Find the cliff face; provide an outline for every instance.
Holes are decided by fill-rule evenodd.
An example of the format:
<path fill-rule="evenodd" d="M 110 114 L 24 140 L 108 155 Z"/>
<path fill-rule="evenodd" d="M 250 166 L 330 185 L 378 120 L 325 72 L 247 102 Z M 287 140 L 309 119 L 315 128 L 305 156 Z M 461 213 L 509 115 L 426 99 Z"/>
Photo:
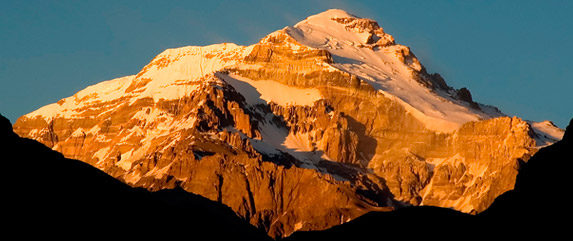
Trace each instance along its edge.
<path fill-rule="evenodd" d="M 516 176 L 520 167 L 520 163 L 525 162 L 534 151 L 535 141 L 531 136 L 532 132 L 529 125 L 525 122 L 517 118 L 502 117 L 478 122 L 471 122 L 464 125 L 454 133 L 448 145 L 452 148 L 454 155 L 446 158 L 432 159 L 434 174 L 432 180 L 423 192 L 423 205 L 450 207 L 466 212 L 480 212 L 486 209 L 496 197 L 513 188 Z"/>
<path fill-rule="evenodd" d="M 22 117 L 13 126 L 19 136 L 35 139 L 71 158 L 86 162 L 133 186 L 156 190 L 178 187 L 227 205 L 254 225 L 266 229 L 271 237 L 286 236 L 297 230 L 320 230 L 351 220 L 371 210 L 388 210 L 410 205 L 431 205 L 475 213 L 485 210 L 497 196 L 512 188 L 520 166 L 535 150 L 535 134 L 528 123 L 518 118 L 505 117 L 493 108 L 473 102 L 467 89 L 458 91 L 450 87 L 436 74 L 428 74 L 408 48 L 399 45 L 372 20 L 361 19 L 336 10 L 331 10 L 269 35 L 256 44 L 246 47 L 227 44 L 166 50 L 135 75 L 100 83 Z M 322 39 L 320 34 L 325 23 L 345 33 Z"/>
<path fill-rule="evenodd" d="M 379 179 L 372 181 L 365 174 L 354 171 L 346 171 L 345 177 L 352 178 L 352 182 L 338 181 L 330 175 L 311 169 L 296 167 L 299 161 L 287 153 L 279 150 L 264 152 L 270 149 L 261 137 L 261 130 L 272 128 L 287 133 L 287 127 L 279 116 L 273 116 L 269 106 L 247 106 L 243 97 L 223 81 L 212 75 L 204 80 L 191 95 L 177 100 L 153 102 L 147 99 L 139 100 L 117 111 L 109 112 L 96 119 L 90 116 L 70 118 L 55 118 L 47 122 L 41 117 L 31 119 L 21 118 L 15 126 L 15 131 L 22 131 L 17 126 L 33 127 L 37 125 L 46 127 L 31 133 L 31 137 L 62 153 L 68 157 L 82 160 L 133 186 L 146 188 L 154 191 L 179 187 L 185 190 L 225 204 L 256 226 L 263 227 L 273 236 L 287 235 L 296 230 L 309 230 L 324 229 L 356 217 L 368 211 L 387 206 L 390 195 Z"/>
<path fill-rule="evenodd" d="M 572 119 L 562 140 L 550 146 L 542 148 L 531 157 L 528 162 L 523 164 L 515 181 L 515 188 L 499 196 L 487 210 L 476 215 L 469 215 L 446 208 L 422 206 L 404 208 L 391 212 L 371 212 L 347 223 L 322 231 L 316 231 L 298 232 L 290 236 L 286 240 L 322 240 L 338 239 L 343 240 L 350 239 L 367 240 L 379 238 L 381 234 L 380 228 L 393 231 L 384 233 L 385 238 L 402 238 L 406 235 L 413 239 L 424 239 L 431 235 L 435 235 L 444 240 L 456 240 L 471 233 L 473 238 L 486 239 L 492 237 L 505 237 L 517 239 L 525 239 L 533 235 L 554 238 L 561 237 L 569 232 L 569 223 L 562 221 L 571 216 L 572 211 L 568 204 L 551 201 L 546 201 L 543 197 L 568 189 L 571 185 L 571 179 L 567 177 L 572 165 L 573 155 L 573 119 Z M 413 220 L 433 220 L 429 222 L 424 222 L 419 225 L 405 225 L 405 223 L 411 224 Z M 414 227 L 417 232 L 411 232 Z"/>

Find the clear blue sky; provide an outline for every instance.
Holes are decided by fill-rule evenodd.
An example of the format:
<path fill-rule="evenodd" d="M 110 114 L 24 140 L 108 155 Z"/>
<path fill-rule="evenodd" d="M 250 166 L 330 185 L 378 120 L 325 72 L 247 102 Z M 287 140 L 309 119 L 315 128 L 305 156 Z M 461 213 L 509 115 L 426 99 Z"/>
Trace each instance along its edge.
<path fill-rule="evenodd" d="M 101 81 L 136 73 L 156 55 L 166 48 L 229 42 L 245 45 L 253 44 L 268 33 L 296 23 L 308 16 L 332 8 L 341 8 L 359 16 L 374 19 L 401 44 L 409 46 L 430 72 L 437 72 L 444 76 L 448 84 L 456 88 L 468 87 L 478 102 L 495 105 L 507 114 L 537 121 L 550 119 L 563 129 L 573 115 L 573 79 L 571 73 L 573 69 L 573 1 L 353 1 L 349 0 L 321 1 L 203 1 L 139 1 L 3 1 L 0 8 L 0 112 L 14 122 L 18 117 L 42 106 L 72 95 L 83 88 Z"/>

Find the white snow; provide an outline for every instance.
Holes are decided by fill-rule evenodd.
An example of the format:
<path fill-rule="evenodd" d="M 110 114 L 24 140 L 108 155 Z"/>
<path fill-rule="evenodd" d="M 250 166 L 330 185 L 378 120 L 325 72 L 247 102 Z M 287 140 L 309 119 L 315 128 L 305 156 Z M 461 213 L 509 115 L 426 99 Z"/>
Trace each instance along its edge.
<path fill-rule="evenodd" d="M 302 163 L 300 167 L 317 170 L 318 172 L 330 175 L 337 181 L 349 181 L 345 178 L 320 167 L 319 162 L 323 160 L 330 160 L 330 158 L 320 150 L 314 150 L 312 147 L 312 143 L 308 140 L 309 133 L 303 134 L 297 134 L 289 133 L 286 128 L 281 128 L 268 121 L 266 123 L 262 123 L 259 127 L 261 132 L 262 140 L 260 141 L 251 139 L 251 143 L 256 150 L 271 155 L 280 153 L 279 151 L 287 153 L 294 157 Z M 270 119 L 271 114 L 267 115 L 267 119 Z"/>
<path fill-rule="evenodd" d="M 131 76 L 122 77 L 99 83 L 88 87 L 80 91 L 73 96 L 73 103 L 77 105 L 78 104 L 88 104 L 84 102 L 86 101 L 90 102 L 97 101 L 106 102 L 120 98 L 124 95 L 124 91 L 129 85 L 133 80 L 135 76 L 131 74 Z"/>
<path fill-rule="evenodd" d="M 533 129 L 538 136 L 536 139 L 536 146 L 545 146 L 556 142 L 562 139 L 564 134 L 565 130 L 558 127 L 550 121 L 545 121 L 539 122 L 527 121 Z"/>
<path fill-rule="evenodd" d="M 284 148 L 283 143 L 286 138 L 288 134 L 288 130 L 285 128 L 281 128 L 275 125 L 268 121 L 268 123 L 262 123 L 258 126 L 261 133 L 262 141 L 252 141 L 253 147 L 259 151 L 270 154 L 274 154 L 281 153 L 276 150 L 279 150 L 287 152 L 288 150 Z M 267 114 L 267 119 L 270 120 L 271 114 Z"/>
<path fill-rule="evenodd" d="M 162 99 L 168 100 L 177 99 L 187 94 L 195 89 L 197 85 L 192 83 L 198 81 L 206 75 L 238 63 L 249 53 L 252 47 L 239 46 L 231 43 L 222 43 L 202 47 L 196 46 L 191 46 L 172 49 L 168 49 L 154 58 L 149 65 L 144 68 L 144 72 L 139 77 L 139 79 L 151 79 L 152 81 L 147 84 L 144 91 L 138 96 L 142 97 L 153 97 L 155 101 Z M 180 85 L 188 85 L 187 89 Z M 168 64 L 168 67 L 164 67 L 163 64 Z"/>
<path fill-rule="evenodd" d="M 382 92 L 387 96 L 394 96 L 401 101 L 408 111 L 425 124 L 428 129 L 441 132 L 451 132 L 466 122 L 489 118 L 492 116 L 480 111 L 475 111 L 437 93 L 433 92 L 413 79 L 413 72 L 420 70 L 421 66 L 416 63 L 404 63 L 400 58 L 400 52 L 408 48 L 400 45 L 393 45 L 382 48 L 377 47 L 373 49 L 361 47 L 365 42 L 365 32 L 350 31 L 346 29 L 344 24 L 332 20 L 332 18 L 355 18 L 342 10 L 333 9 L 316 15 L 311 16 L 292 27 L 286 27 L 287 33 L 300 43 L 309 47 L 327 50 L 331 53 L 334 61 L 333 66 L 343 71 L 356 75 Z"/>
<path fill-rule="evenodd" d="M 57 103 L 50 104 L 42 107 L 32 112 L 25 115 L 26 117 L 31 118 L 36 116 L 51 117 L 56 117 L 73 118 L 77 115 L 81 114 L 76 110 L 101 102 L 105 102 L 117 99 L 123 96 L 124 94 L 123 90 L 125 90 L 133 80 L 135 76 L 132 75 L 101 82 L 88 87 L 78 92 L 72 96 L 61 100 Z"/>
<path fill-rule="evenodd" d="M 57 103 L 49 104 L 25 116 L 30 118 L 41 116 L 47 119 L 55 117 L 74 118 L 81 115 L 84 111 L 92 106 L 99 105 L 125 98 L 130 101 L 121 101 L 125 104 L 132 104 L 139 99 L 150 97 L 156 102 L 162 99 L 167 100 L 178 99 L 193 92 L 203 80 L 204 76 L 238 63 L 251 51 L 252 46 L 246 47 L 228 43 L 200 47 L 192 46 L 166 50 L 153 59 L 138 75 L 127 76 L 103 82 L 90 86 L 67 98 L 62 99 Z M 104 111 L 114 111 L 113 107 Z M 104 112 L 100 110 L 100 115 Z"/>
<path fill-rule="evenodd" d="M 314 88 L 299 88 L 290 86 L 271 80 L 255 80 L 232 74 L 227 75 L 217 74 L 216 76 L 222 79 L 235 88 L 235 90 L 243 95 L 248 103 L 252 105 L 263 103 L 261 99 L 267 103 L 274 102 L 281 106 L 294 105 L 299 105 L 312 106 L 314 102 L 322 98 L 319 90 Z"/>
<path fill-rule="evenodd" d="M 290 149 L 300 152 L 308 152 L 313 151 L 313 145 L 309 138 L 309 133 L 295 133 L 297 134 L 290 133 L 286 138 L 283 143 L 282 145 L 287 148 Z"/>

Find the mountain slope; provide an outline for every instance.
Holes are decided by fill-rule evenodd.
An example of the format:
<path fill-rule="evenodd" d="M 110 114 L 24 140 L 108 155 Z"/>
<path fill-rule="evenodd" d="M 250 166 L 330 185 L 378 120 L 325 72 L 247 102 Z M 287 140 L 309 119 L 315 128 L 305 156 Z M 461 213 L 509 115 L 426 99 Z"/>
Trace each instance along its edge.
<path fill-rule="evenodd" d="M 529 123 L 516 117 L 505 117 L 497 108 L 473 102 L 467 89 L 454 90 L 438 75 L 428 73 L 407 47 L 399 45 L 372 20 L 355 17 L 341 10 L 329 10 L 270 34 L 251 46 L 227 44 L 169 49 L 158 55 L 136 75 L 110 80 L 87 88 L 70 97 L 41 108 L 18 119 L 13 128 L 18 135 L 38 140 L 67 157 L 84 161 L 133 186 L 156 190 L 177 187 L 225 204 L 254 225 L 265 229 L 272 237 L 287 236 L 296 230 L 319 230 L 346 222 L 372 210 L 389 210 L 411 205 L 428 205 L 453 208 L 468 213 L 478 213 L 486 209 L 496 197 L 513 188 L 519 168 L 541 145 L 551 143 L 550 139 L 541 140 Z"/>
<path fill-rule="evenodd" d="M 324 49 L 331 53 L 335 62 L 332 66 L 357 76 L 387 96 L 397 99 L 406 109 L 423 122 L 429 130 L 449 132 L 459 128 L 463 123 L 480 120 L 504 115 L 495 109 L 488 114 L 484 112 L 477 103 L 473 102 L 467 89 L 456 91 L 447 85 L 439 75 L 429 75 L 408 47 L 396 44 L 393 37 L 385 32 L 375 21 L 356 17 L 341 10 L 329 10 L 323 13 L 312 16 L 292 27 L 287 27 L 286 32 L 302 44 L 319 49 Z"/>
<path fill-rule="evenodd" d="M 237 217 L 233 211 L 225 206 L 196 195 L 188 193 L 180 189 L 168 190 L 152 193 L 144 189 L 130 187 L 88 164 L 75 160 L 67 159 L 58 153 L 33 140 L 18 137 L 11 129 L 11 125 L 7 119 L 0 115 L 0 130 L 2 161 L 6 170 L 12 170 L 3 175 L 4 183 L 9 183 L 3 191 L 3 218 L 11 221 L 4 225 L 4 230 L 19 236 L 54 235 L 58 237 L 91 234 L 104 237 L 106 232 L 112 232 L 101 227 L 110 226 L 115 227 L 112 233 L 116 237 L 129 237 L 180 236 L 186 233 L 223 239 L 236 238 L 254 240 L 270 240 L 262 230 L 257 230 L 245 221 Z M 151 225 L 155 231 L 142 232 L 141 227 Z M 173 231 L 167 234 L 159 230 L 166 228 Z M 169 220 L 169 222 L 156 222 L 159 220 Z"/>
<path fill-rule="evenodd" d="M 550 201 L 543 201 L 545 195 L 552 193 L 558 193 L 569 188 L 572 182 L 567 176 L 572 165 L 573 155 L 573 119 L 572 119 L 562 140 L 537 152 L 522 169 L 518 175 L 514 190 L 509 191 L 497 198 L 490 208 L 476 216 L 471 216 L 449 209 L 430 207 L 410 207 L 391 212 L 371 212 L 347 223 L 323 231 L 297 232 L 286 240 L 349 239 L 372 239 L 381 237 L 380 229 L 384 229 L 383 238 L 402 238 L 406 236 L 410 238 L 423 238 L 434 237 L 447 240 L 457 240 L 470 234 L 475 238 L 506 237 L 516 239 L 538 235 L 548 238 L 556 238 L 561 237 L 569 232 L 566 220 L 573 213 L 567 203 Z"/>

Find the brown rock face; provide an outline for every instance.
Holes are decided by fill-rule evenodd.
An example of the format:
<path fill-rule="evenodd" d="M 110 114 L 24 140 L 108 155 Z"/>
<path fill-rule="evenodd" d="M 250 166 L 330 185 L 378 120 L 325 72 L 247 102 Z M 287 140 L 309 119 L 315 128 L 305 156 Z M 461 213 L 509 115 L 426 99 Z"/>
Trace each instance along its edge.
<path fill-rule="evenodd" d="M 167 50 L 154 59 L 137 75 L 105 82 L 22 117 L 13 126 L 19 136 L 35 139 L 71 158 L 86 162 L 133 186 L 156 190 L 179 187 L 229 206 L 240 216 L 256 226 L 265 228 L 271 237 L 285 237 L 298 230 L 320 230 L 349 221 L 371 210 L 388 210 L 410 205 L 427 205 L 447 207 L 469 213 L 479 213 L 486 209 L 498 195 L 512 189 L 521 162 L 525 162 L 535 150 L 534 134 L 527 123 L 518 118 L 503 117 L 467 122 L 454 131 L 438 131 L 429 129 L 423 112 L 353 74 L 334 67 L 347 66 L 337 62 L 329 51 L 310 47 L 298 42 L 285 30 L 280 30 L 262 39 L 255 45 L 244 47 L 228 44 Z M 336 24 L 342 24 L 347 31 L 370 36 L 362 46 L 355 45 L 357 51 L 384 51 L 397 59 L 392 71 L 403 68 L 405 73 L 397 76 L 412 76 L 408 81 L 424 87 L 427 93 L 452 91 L 450 97 L 440 99 L 449 103 L 466 102 L 476 104 L 467 90 L 453 91 L 438 74 L 428 75 L 408 47 L 400 46 L 373 21 L 351 17 L 332 18 Z"/>
<path fill-rule="evenodd" d="M 496 197 L 513 188 L 520 164 L 528 159 L 536 142 L 530 137 L 531 133 L 529 125 L 520 119 L 516 118 L 503 117 L 474 123 L 467 123 L 458 130 L 450 141 L 456 155 L 448 159 L 440 160 L 434 166 L 434 178 L 427 188 L 432 191 L 426 191 L 422 205 L 434 205 L 438 203 L 449 203 L 453 207 L 468 212 L 480 212 L 486 210 Z"/>
<path fill-rule="evenodd" d="M 314 170 L 296 167 L 297 160 L 285 153 L 270 155 L 256 150 L 251 143 L 261 141 L 258 124 L 268 120 L 259 109 L 252 110 L 245 105 L 243 97 L 225 83 L 211 76 L 212 80 L 207 80 L 191 95 L 178 100 L 156 102 L 142 100 L 124 108 L 119 112 L 111 112 L 100 121 L 88 121 L 92 118 L 78 119 L 57 118 L 49 122 L 42 122 L 40 118 L 20 118 L 14 129 L 22 134 L 19 126 L 45 126 L 35 138 L 70 157 L 81 159 L 134 186 L 157 190 L 181 187 L 188 191 L 226 204 L 254 225 L 266 228 L 271 236 L 285 236 L 297 230 L 309 230 L 324 229 L 356 217 L 370 210 L 386 206 L 390 195 L 381 182 L 376 183 L 356 171 L 342 174 L 349 178 L 353 177 L 353 182 L 337 181 L 331 176 Z M 326 118 L 325 105 L 316 107 L 322 110 L 322 118 Z M 303 113 L 321 113 L 313 109 Z M 147 116 L 157 116 L 149 123 Z M 94 127 L 98 132 L 90 132 Z"/>

